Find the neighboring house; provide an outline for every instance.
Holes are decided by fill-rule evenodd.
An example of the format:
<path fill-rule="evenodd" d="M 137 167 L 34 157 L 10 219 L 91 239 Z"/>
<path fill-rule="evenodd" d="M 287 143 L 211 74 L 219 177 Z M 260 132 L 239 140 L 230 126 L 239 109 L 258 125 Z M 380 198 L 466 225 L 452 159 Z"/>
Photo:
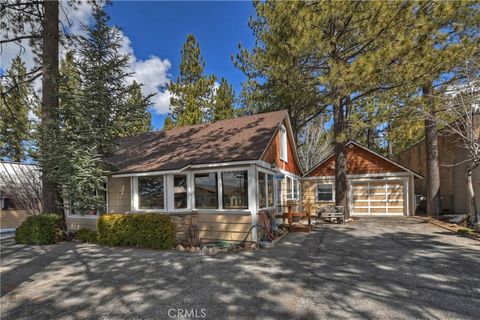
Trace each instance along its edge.
<path fill-rule="evenodd" d="M 17 228 L 29 214 L 38 214 L 40 209 L 39 197 L 40 187 L 40 174 L 37 165 L 0 161 L 0 228 L 4 230 L 9 229 Z"/>
<path fill-rule="evenodd" d="M 438 145 L 440 168 L 440 188 L 442 208 L 443 212 L 456 213 L 467 213 L 467 204 L 466 197 L 467 193 L 466 174 L 466 166 L 467 152 L 462 146 L 462 142 L 461 137 L 444 133 L 438 136 Z M 398 155 L 398 161 L 404 165 L 414 169 L 423 175 L 426 175 L 426 148 L 425 141 L 423 139 Z M 473 176 L 473 182 L 476 206 L 480 210 L 480 168 L 475 168 Z M 415 194 L 425 196 L 426 180 L 415 180 Z"/>
<path fill-rule="evenodd" d="M 107 212 L 112 213 L 149 212 L 170 215 L 182 234 L 190 224 L 199 224 L 201 238 L 208 240 L 257 240 L 256 226 L 258 218 L 257 213 L 262 210 L 272 210 L 289 199 L 298 200 L 300 179 L 303 173 L 299 162 L 288 112 L 284 110 L 209 123 L 182 127 L 120 139 L 109 162 L 117 168 L 107 179 Z M 82 228 L 94 228 L 98 214 L 84 215 L 75 214 L 67 211 L 67 225 L 70 230 Z"/>
<path fill-rule="evenodd" d="M 421 180 L 422 176 L 406 167 L 383 156 L 351 140 L 347 145 L 346 155 L 347 159 L 348 199 L 348 208 L 351 216 L 380 215 L 413 215 L 415 206 L 414 180 Z M 302 180 L 302 203 L 304 207 L 308 206 L 314 211 L 323 206 L 335 203 L 335 161 L 333 153 L 305 174 Z"/>

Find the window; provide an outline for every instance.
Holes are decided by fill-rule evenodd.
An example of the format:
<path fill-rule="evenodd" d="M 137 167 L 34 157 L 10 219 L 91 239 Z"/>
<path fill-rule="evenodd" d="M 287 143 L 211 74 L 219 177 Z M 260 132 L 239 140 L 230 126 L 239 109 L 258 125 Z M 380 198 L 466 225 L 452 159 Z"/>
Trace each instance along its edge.
<path fill-rule="evenodd" d="M 258 184 L 259 204 L 259 208 L 272 207 L 274 206 L 274 190 L 273 186 L 274 180 L 274 176 L 270 174 L 267 174 L 263 172 L 258 172 Z"/>
<path fill-rule="evenodd" d="M 138 177 L 138 189 L 139 209 L 164 209 L 164 176 L 154 176 L 150 177 Z"/>
<path fill-rule="evenodd" d="M 258 172 L 258 185 L 259 203 L 259 207 L 262 208 L 266 207 L 266 174 L 263 172 Z"/>
<path fill-rule="evenodd" d="M 287 135 L 286 128 L 282 125 L 280 128 L 279 135 L 280 133 L 280 159 L 285 162 L 288 162 L 287 147 Z"/>
<path fill-rule="evenodd" d="M 333 184 L 317 184 L 317 191 L 316 200 L 319 201 L 333 201 Z"/>
<path fill-rule="evenodd" d="M 202 209 L 218 209 L 218 194 L 217 177 L 217 173 L 205 173 L 203 174 L 195 174 L 194 180 L 195 188 L 195 208 Z"/>
<path fill-rule="evenodd" d="M 299 187 L 298 183 L 299 184 L 298 180 L 290 177 L 286 177 L 286 182 L 287 196 L 287 200 L 298 199 Z"/>
<path fill-rule="evenodd" d="M 234 171 L 230 172 L 222 172 L 222 185 L 223 209 L 248 209 L 248 175 L 247 171 Z"/>
<path fill-rule="evenodd" d="M 185 175 L 174 175 L 174 209 L 183 209 L 187 208 L 188 204 L 187 203 L 187 176 Z"/>
<path fill-rule="evenodd" d="M 272 175 L 267 175 L 268 180 L 267 181 L 267 201 L 268 207 L 273 207 L 274 205 L 274 176 Z"/>

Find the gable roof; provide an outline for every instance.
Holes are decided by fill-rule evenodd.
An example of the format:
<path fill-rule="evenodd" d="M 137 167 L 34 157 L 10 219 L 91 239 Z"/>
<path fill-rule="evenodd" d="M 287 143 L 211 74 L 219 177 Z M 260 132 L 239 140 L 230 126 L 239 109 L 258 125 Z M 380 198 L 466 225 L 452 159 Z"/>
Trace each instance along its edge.
<path fill-rule="evenodd" d="M 379 153 L 368 148 L 356 142 L 351 140 L 352 141 L 347 142 L 346 146 L 353 144 L 354 145 L 380 158 L 401 169 L 407 172 L 411 173 L 415 176 L 419 178 L 423 178 L 423 176 L 416 172 L 404 166 L 399 163 L 384 156 Z M 327 156 L 316 165 L 309 170 L 303 176 L 307 176 L 333 157 L 334 157 L 335 153 L 333 152 Z"/>
<path fill-rule="evenodd" d="M 272 137 L 280 124 L 289 115 L 287 110 L 264 113 L 205 124 L 194 125 L 147 133 L 135 136 L 118 139 L 112 156 L 105 159 L 118 170 L 114 174 L 177 170 L 189 165 L 251 160 L 260 160 Z"/>

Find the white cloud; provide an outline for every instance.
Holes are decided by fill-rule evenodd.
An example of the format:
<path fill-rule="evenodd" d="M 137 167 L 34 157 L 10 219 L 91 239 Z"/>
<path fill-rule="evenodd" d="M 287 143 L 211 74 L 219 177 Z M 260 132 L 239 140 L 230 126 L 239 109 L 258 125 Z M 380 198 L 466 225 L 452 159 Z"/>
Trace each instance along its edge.
<path fill-rule="evenodd" d="M 136 60 L 131 63 L 132 72 L 134 72 L 133 77 L 136 81 L 143 84 L 142 89 L 143 95 L 156 94 L 152 99 L 152 109 L 158 114 L 168 113 L 169 107 L 170 92 L 164 89 L 165 87 L 170 81 L 168 72 L 171 66 L 169 59 L 163 59 L 163 60 L 156 56 L 151 56 L 146 60 Z"/>

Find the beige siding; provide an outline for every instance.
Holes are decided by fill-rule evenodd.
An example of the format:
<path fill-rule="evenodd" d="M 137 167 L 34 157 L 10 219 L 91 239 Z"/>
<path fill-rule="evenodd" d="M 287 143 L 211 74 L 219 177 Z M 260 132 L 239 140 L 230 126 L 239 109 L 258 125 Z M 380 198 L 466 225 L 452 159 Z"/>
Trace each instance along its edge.
<path fill-rule="evenodd" d="M 208 213 L 200 213 L 194 217 L 193 223 L 199 225 L 200 231 L 200 238 L 205 241 L 223 240 L 236 241 L 240 241 L 244 240 L 252 225 L 252 221 L 250 213 L 242 214 L 230 214 Z M 247 236 L 247 241 L 252 241 L 251 233 Z"/>
<path fill-rule="evenodd" d="M 317 180 L 304 180 L 301 182 L 302 188 L 302 205 L 304 209 L 310 208 L 310 213 L 315 214 L 319 208 L 328 205 L 334 204 L 334 202 L 327 201 L 323 201 L 317 202 L 316 199 L 316 187 L 317 183 L 334 183 L 334 181 L 328 180 Z"/>
<path fill-rule="evenodd" d="M 26 219 L 27 215 L 27 211 L 25 210 L 0 210 L 0 228 L 16 228 L 20 226 L 22 222 Z"/>
<path fill-rule="evenodd" d="M 66 217 L 67 230 L 72 231 L 76 231 L 84 228 L 94 230 L 96 229 L 96 219 L 83 217 L 76 218 L 70 217 Z"/>
<path fill-rule="evenodd" d="M 111 176 L 108 180 L 108 213 L 123 213 L 127 212 L 131 210 L 131 186 L 130 177 L 116 178 L 111 178 Z"/>

